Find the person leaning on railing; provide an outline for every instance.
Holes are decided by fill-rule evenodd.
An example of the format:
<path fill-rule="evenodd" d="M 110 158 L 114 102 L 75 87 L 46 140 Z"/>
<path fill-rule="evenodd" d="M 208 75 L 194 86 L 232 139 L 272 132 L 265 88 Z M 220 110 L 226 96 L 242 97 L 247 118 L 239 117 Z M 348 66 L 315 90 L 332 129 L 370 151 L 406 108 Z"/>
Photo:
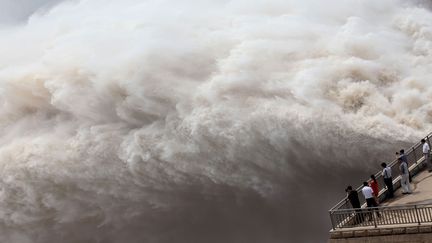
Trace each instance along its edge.
<path fill-rule="evenodd" d="M 346 194 L 347 192 L 347 197 L 351 204 L 354 209 L 359 208 L 361 208 L 360 199 L 359 201 L 358 193 L 357 191 L 352 189 L 352 186 L 348 186 L 345 190 Z"/>
<path fill-rule="evenodd" d="M 350 202 L 352 206 L 355 211 L 355 215 L 354 222 L 356 224 L 358 224 L 364 221 L 364 220 L 363 214 L 361 214 L 361 206 L 357 190 L 353 190 L 352 187 L 353 186 L 348 186 L 345 190 L 346 194 L 347 192 L 347 197 Z"/>
<path fill-rule="evenodd" d="M 381 163 L 381 165 L 383 168 L 382 174 L 384 181 L 385 184 L 387 188 L 387 198 L 393 198 L 394 196 L 393 189 L 392 176 L 392 172 L 390 167 L 385 163 Z"/>

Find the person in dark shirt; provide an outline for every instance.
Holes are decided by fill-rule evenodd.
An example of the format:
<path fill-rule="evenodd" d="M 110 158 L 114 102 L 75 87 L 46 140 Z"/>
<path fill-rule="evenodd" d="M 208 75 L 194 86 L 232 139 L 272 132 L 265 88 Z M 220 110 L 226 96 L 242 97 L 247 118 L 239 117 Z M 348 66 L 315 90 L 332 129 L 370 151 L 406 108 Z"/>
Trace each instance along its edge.
<path fill-rule="evenodd" d="M 359 208 L 361 207 L 357 191 L 352 189 L 352 186 L 348 186 L 346 189 L 348 199 L 350 202 L 353 208 Z"/>
<path fill-rule="evenodd" d="M 364 216 L 361 212 L 361 206 L 357 191 L 352 189 L 352 186 L 348 186 L 345 190 L 347 193 L 347 197 L 350 202 L 352 206 L 355 210 L 356 214 L 354 219 L 354 223 L 357 224 L 359 224 L 363 222 L 364 220 Z"/>
<path fill-rule="evenodd" d="M 407 163 L 408 166 L 408 160 L 406 154 L 404 153 L 404 149 L 401 149 L 399 153 L 399 158 L 403 159 L 401 160 Z"/>

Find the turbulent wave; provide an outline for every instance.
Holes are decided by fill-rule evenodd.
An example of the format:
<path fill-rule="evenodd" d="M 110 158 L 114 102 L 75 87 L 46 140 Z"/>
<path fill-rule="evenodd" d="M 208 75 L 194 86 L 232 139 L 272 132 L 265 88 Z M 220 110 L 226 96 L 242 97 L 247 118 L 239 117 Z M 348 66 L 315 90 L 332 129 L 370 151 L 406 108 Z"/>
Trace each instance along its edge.
<path fill-rule="evenodd" d="M 377 1 L 368 0 L 326 1 L 233 0 L 229 1 L 82 0 L 63 3 L 51 9 L 33 14 L 25 24 L 1 27 L 0 35 L 0 242 L 318 242 L 325 241 L 329 227 L 326 211 L 342 194 L 347 183 L 359 184 L 360 179 L 377 170 L 379 161 L 392 159 L 392 152 L 417 140 L 432 130 L 432 82 L 428 73 L 432 68 L 432 15 L 429 2 Z"/>

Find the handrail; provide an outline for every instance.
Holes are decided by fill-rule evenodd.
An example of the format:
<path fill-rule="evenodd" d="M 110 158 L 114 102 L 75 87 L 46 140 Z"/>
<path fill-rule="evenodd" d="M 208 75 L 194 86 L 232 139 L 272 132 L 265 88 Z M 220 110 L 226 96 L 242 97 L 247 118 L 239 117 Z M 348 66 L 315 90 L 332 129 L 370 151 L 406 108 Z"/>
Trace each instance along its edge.
<path fill-rule="evenodd" d="M 370 226 L 377 228 L 378 226 L 391 225 L 406 225 L 411 224 L 420 225 L 423 223 L 432 223 L 432 204 L 414 204 L 416 205 L 384 206 L 367 208 L 357 209 L 343 209 L 329 212 L 332 220 L 332 226 L 333 230 L 340 228 L 365 227 Z"/>
<path fill-rule="evenodd" d="M 431 206 L 432 208 L 432 204 L 428 203 L 424 203 L 420 204 L 412 204 L 400 205 L 386 206 L 370 207 L 357 209 L 353 208 L 349 209 L 341 209 L 336 212 L 352 212 L 357 210 L 370 211 L 377 210 L 396 209 L 409 209 L 415 206 L 419 207 L 420 206 Z"/>
<path fill-rule="evenodd" d="M 422 150 L 420 152 L 419 149 L 421 147 L 421 143 L 417 142 L 412 146 L 408 149 L 406 151 L 406 155 L 408 159 L 409 164 L 412 163 L 418 165 L 423 161 L 423 157 Z M 350 205 L 348 203 L 347 197 L 346 196 L 330 209 L 330 211 L 331 211 L 350 208 Z M 381 172 L 381 170 L 376 173 L 375 174 L 377 180 L 380 188 L 384 188 L 385 186 L 382 180 L 378 180 L 382 177 Z M 387 165 L 392 168 L 392 172 L 395 173 L 394 172 L 393 168 L 397 166 L 397 159 L 395 159 Z M 360 193 L 363 186 L 360 186 L 356 189 L 359 194 L 360 199 L 364 202 L 365 201 L 362 194 Z M 428 139 L 432 137 L 432 132 L 425 137 L 424 138 L 428 143 L 430 146 L 430 139 Z M 385 189 L 380 191 L 380 196 L 385 194 L 384 193 L 388 190 Z M 396 177 L 395 176 L 394 179 L 393 183 L 396 181 L 400 180 Z M 414 169 L 418 168 L 416 166 Z"/>

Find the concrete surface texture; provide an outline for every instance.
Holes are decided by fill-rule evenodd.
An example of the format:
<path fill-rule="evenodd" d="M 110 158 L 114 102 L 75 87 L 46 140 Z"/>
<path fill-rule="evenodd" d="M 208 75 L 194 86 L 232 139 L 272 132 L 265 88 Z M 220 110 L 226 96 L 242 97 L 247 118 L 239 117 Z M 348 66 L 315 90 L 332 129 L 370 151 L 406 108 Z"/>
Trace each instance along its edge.
<path fill-rule="evenodd" d="M 432 174 L 425 170 L 414 177 L 411 186 L 413 190 L 413 193 L 404 195 L 401 192 L 401 190 L 397 190 L 395 194 L 396 196 L 395 198 L 381 204 L 381 205 L 388 206 L 406 205 L 413 204 L 432 204 Z"/>

